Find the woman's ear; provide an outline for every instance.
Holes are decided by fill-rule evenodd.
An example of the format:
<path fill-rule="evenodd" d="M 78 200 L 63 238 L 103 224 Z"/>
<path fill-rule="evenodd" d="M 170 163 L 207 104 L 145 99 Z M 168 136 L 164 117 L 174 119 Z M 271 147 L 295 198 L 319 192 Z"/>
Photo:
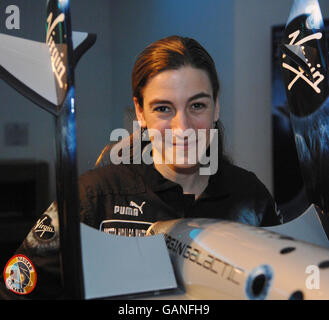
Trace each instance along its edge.
<path fill-rule="evenodd" d="M 220 109 L 219 98 L 218 96 L 215 103 L 214 118 L 214 122 L 217 122 L 219 119 Z"/>
<path fill-rule="evenodd" d="M 146 128 L 146 123 L 144 115 L 144 111 L 142 106 L 140 106 L 136 97 L 134 97 L 133 100 L 134 103 L 136 116 L 138 121 L 141 128 Z"/>

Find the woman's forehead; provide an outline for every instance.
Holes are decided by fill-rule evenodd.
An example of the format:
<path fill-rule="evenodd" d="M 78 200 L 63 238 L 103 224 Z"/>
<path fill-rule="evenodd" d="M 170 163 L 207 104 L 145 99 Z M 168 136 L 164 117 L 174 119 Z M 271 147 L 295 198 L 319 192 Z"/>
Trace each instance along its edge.
<path fill-rule="evenodd" d="M 212 98 L 212 88 L 210 80 L 207 73 L 203 70 L 188 66 L 182 67 L 176 70 L 165 70 L 150 79 L 143 91 L 144 102 L 149 102 L 155 99 L 184 98 L 188 99 L 202 92 L 211 96 Z"/>

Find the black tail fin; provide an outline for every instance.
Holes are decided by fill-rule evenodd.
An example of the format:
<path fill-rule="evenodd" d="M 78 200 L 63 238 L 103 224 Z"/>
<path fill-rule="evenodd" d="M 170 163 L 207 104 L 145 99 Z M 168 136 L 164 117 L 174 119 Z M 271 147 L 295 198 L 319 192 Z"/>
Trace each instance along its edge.
<path fill-rule="evenodd" d="M 58 108 L 60 108 L 70 87 L 74 85 L 74 61 L 72 39 L 72 35 L 70 13 L 70 6 L 69 1 L 53 0 L 49 0 L 47 6 L 46 29 L 46 43 L 48 46 L 51 59 L 52 68 L 55 80 L 56 90 L 58 98 L 59 104 Z"/>
<path fill-rule="evenodd" d="M 321 11 L 317 0 L 295 0 L 289 16 L 281 46 L 284 50 L 281 61 L 283 75 L 290 112 L 290 117 L 294 133 L 299 161 L 309 201 L 319 207 L 319 216 L 329 240 L 329 148 L 328 144 L 329 138 L 329 93 L 328 46 Z"/>

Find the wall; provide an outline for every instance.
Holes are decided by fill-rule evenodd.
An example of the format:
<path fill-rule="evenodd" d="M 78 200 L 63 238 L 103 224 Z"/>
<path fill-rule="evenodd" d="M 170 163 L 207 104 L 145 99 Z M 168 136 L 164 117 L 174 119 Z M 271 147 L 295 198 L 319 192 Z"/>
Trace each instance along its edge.
<path fill-rule="evenodd" d="M 54 147 L 54 122 L 52 116 L 19 94 L 5 83 L 0 80 L 0 92 L 1 96 L 0 115 L 0 160 L 9 159 L 19 159 L 42 160 L 49 162 L 50 166 L 51 182 L 51 193 L 54 197 L 54 164 L 53 159 L 55 158 Z M 45 1 L 39 1 L 34 2 L 28 1 L 13 1 L 5 0 L 0 2 L 0 32 L 37 41 L 43 41 L 45 30 Z M 27 145 L 23 146 L 7 146 L 5 142 L 5 124 L 15 123 L 26 125 L 28 129 L 28 136 Z M 7 16 L 5 12 L 7 6 L 12 4 L 17 5 L 20 10 L 20 30 L 8 30 L 5 26 L 5 20 Z"/>
<path fill-rule="evenodd" d="M 122 127 L 123 109 L 128 106 L 132 106 L 131 85 L 131 71 L 137 55 L 151 42 L 170 35 L 176 34 L 195 38 L 207 49 L 214 59 L 218 70 L 222 86 L 221 103 L 221 118 L 226 130 L 228 150 L 232 143 L 232 130 L 233 80 L 233 43 L 233 13 L 234 1 L 204 0 L 142 0 L 138 1 L 132 0 L 123 1 L 112 1 L 111 12 L 111 24 L 112 36 L 111 40 L 113 69 L 113 78 L 111 94 L 111 119 L 112 127 Z"/>
<path fill-rule="evenodd" d="M 77 117 L 78 160 L 79 172 L 82 173 L 93 167 L 97 158 L 101 151 L 108 141 L 112 124 L 111 119 L 112 110 L 111 103 L 112 95 L 111 91 L 113 78 L 113 67 L 111 58 L 112 54 L 111 42 L 112 32 L 112 23 L 110 17 L 112 1 L 104 0 L 99 0 L 92 2 L 88 0 L 71 0 L 72 29 L 76 31 L 83 31 L 97 34 L 96 44 L 82 57 L 76 69 L 75 75 L 76 83 L 76 101 L 78 110 Z"/>

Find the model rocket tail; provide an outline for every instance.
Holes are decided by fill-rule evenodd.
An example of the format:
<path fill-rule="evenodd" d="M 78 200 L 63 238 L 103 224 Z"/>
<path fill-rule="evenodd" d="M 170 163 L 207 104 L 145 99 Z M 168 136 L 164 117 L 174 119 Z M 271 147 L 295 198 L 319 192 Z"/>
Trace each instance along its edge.
<path fill-rule="evenodd" d="M 289 16 L 281 46 L 282 52 L 281 64 L 290 113 L 290 117 L 294 133 L 298 156 L 307 194 L 310 202 L 315 204 L 319 209 L 319 216 L 328 237 L 329 237 L 329 162 L 329 116 L 328 53 L 328 48 L 321 11 L 317 0 L 295 0 Z"/>
<path fill-rule="evenodd" d="M 309 115 L 318 110 L 329 95 L 328 80 L 328 51 L 326 38 L 323 21 L 319 5 L 317 0 L 295 0 L 286 27 L 281 47 L 283 51 L 281 63 L 290 110 L 295 116 L 302 117 Z"/>

